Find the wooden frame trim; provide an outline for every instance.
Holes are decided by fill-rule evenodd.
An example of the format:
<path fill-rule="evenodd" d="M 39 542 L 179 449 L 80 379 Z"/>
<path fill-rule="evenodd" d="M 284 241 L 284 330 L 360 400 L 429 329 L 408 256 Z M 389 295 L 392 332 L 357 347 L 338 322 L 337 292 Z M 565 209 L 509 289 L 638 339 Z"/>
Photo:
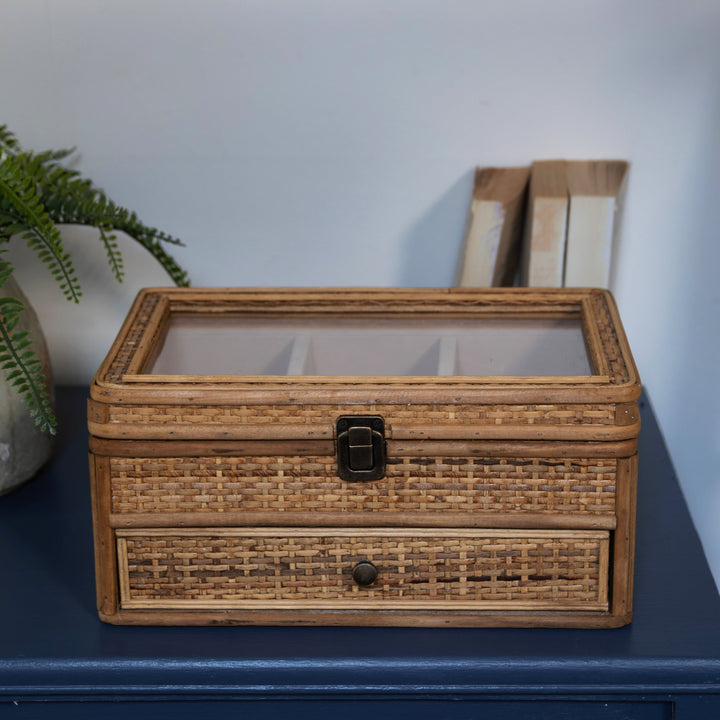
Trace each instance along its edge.
<path fill-rule="evenodd" d="M 93 515 L 94 546 L 97 608 L 100 614 L 110 615 L 117 612 L 119 600 L 117 581 L 117 560 L 115 535 L 109 524 L 112 505 L 110 490 L 110 467 L 109 458 L 90 454 L 89 461 L 90 469 L 91 500 Z"/>
<path fill-rule="evenodd" d="M 589 297 L 584 297 L 581 301 L 581 312 L 580 316 L 589 359 L 596 377 L 602 377 L 605 383 L 609 382 L 610 370 L 605 353 L 603 351 L 599 330 L 593 314 Z"/>
<path fill-rule="evenodd" d="M 126 372 L 122 379 L 124 383 L 127 376 L 136 376 L 146 364 L 148 359 L 154 352 L 160 339 L 166 331 L 166 324 L 171 312 L 171 303 L 167 297 L 160 296 L 158 303 L 152 312 L 146 328 L 136 346 Z"/>
<path fill-rule="evenodd" d="M 104 384 L 95 380 L 91 386 L 90 395 L 93 400 L 107 404 L 127 405 L 142 404 L 217 405 L 286 405 L 311 402 L 315 404 L 398 404 L 433 402 L 443 404 L 539 404 L 630 403 L 638 400 L 641 391 L 640 384 L 614 385 L 595 384 L 564 386 L 555 385 L 521 384 L 510 386 L 503 384 L 476 385 L 445 383 L 428 385 L 403 383 L 396 385 L 375 382 L 375 377 L 372 382 L 359 385 L 322 384 L 311 386 L 289 381 L 276 385 L 260 386 L 238 382 L 192 386 L 176 383 L 165 385 L 134 383 L 122 385 Z"/>
<path fill-rule="evenodd" d="M 139 383 L 155 385 L 218 384 L 232 385 L 239 384 L 256 385 L 260 384 L 279 385 L 287 384 L 312 386 L 319 385 L 371 385 L 380 387 L 389 385 L 428 386 L 463 385 L 471 386 L 480 385 L 563 385 L 567 384 L 580 385 L 592 385 L 607 384 L 610 380 L 608 375 L 552 376 L 458 376 L 452 375 L 410 376 L 365 376 L 259 375 L 156 375 L 129 374 L 123 375 L 123 383 Z"/>
<path fill-rule="evenodd" d="M 166 321 L 174 309 L 167 296 L 161 296 L 161 300 L 153 312 L 126 372 L 122 376 L 122 383 L 144 383 L 165 385 L 180 384 L 241 384 L 286 385 L 289 377 L 297 385 L 324 385 L 340 383 L 344 386 L 373 384 L 392 385 L 523 385 L 608 384 L 610 380 L 608 364 L 604 354 L 600 337 L 588 297 L 583 296 L 575 306 L 558 306 L 546 301 L 535 306 L 521 306 L 510 303 L 505 307 L 497 305 L 490 309 L 482 308 L 482 316 L 486 318 L 562 318 L 567 316 L 579 318 L 587 348 L 589 362 L 594 371 L 591 375 L 555 376 L 487 376 L 445 375 L 439 373 L 427 376 L 380 376 L 368 381 L 368 376 L 306 375 L 204 375 L 200 374 L 166 375 L 149 374 L 141 372 L 158 349 L 157 345 L 164 333 Z M 374 314 L 394 316 L 399 315 L 379 308 L 364 308 L 353 312 L 334 310 L 325 312 L 338 316 Z M 435 317 L 451 317 L 457 313 L 456 309 L 423 309 L 414 311 L 415 317 L 419 314 Z M 288 313 L 311 316 L 316 313 L 312 310 L 294 305 L 282 308 L 284 316 Z M 250 313 L 243 314 L 275 316 L 278 310 L 271 306 L 265 311 L 255 309 Z M 237 310 L 221 307 L 218 314 L 238 314 Z M 205 315 L 208 311 L 192 312 L 183 307 L 181 314 Z M 467 308 L 466 313 L 477 314 L 477 308 Z"/>
<path fill-rule="evenodd" d="M 90 420 L 88 426 L 91 435 L 100 438 L 123 440 L 222 440 L 233 441 L 266 439 L 271 434 L 276 441 L 319 440 L 333 439 L 335 426 L 329 424 L 318 425 L 308 424 L 216 424 L 186 423 L 149 424 L 112 422 L 100 424 Z M 516 439 L 520 441 L 566 441 L 615 442 L 635 438 L 639 430 L 639 422 L 632 425 L 512 425 L 443 426 L 392 427 L 391 438 L 399 440 L 439 440 L 496 441 Z"/>
<path fill-rule="evenodd" d="M 620 615 L 632 614 L 632 599 L 633 595 L 635 540 L 636 525 L 637 483 L 638 459 L 637 454 L 618 462 L 616 478 L 616 504 L 617 526 L 613 536 L 613 554 L 612 591 L 611 600 L 613 613 Z"/>
<path fill-rule="evenodd" d="M 183 528 L 150 528 L 155 537 L 201 537 L 209 535 L 216 537 L 310 537 L 326 538 L 331 537 L 344 537 L 355 534 L 365 537 L 424 537 L 438 539 L 440 533 L 434 528 L 404 528 L 376 526 L 370 531 L 365 527 L 330 528 L 291 527 L 277 526 L 271 527 L 244 527 L 240 528 L 224 527 L 210 529 L 201 527 Z M 607 539 L 608 532 L 601 530 L 490 528 L 482 528 L 482 536 L 490 538 L 505 538 L 512 540 L 521 538 L 578 539 L 583 538 L 597 540 Z M 478 538 L 478 528 L 451 528 L 443 531 L 440 538 Z M 148 528 L 138 529 L 117 529 L 116 534 L 117 538 L 140 537 L 148 537 Z"/>
<path fill-rule="evenodd" d="M 210 512 L 142 513 L 116 513 L 111 515 L 109 522 L 111 528 L 121 530 L 144 528 L 174 529 L 176 533 L 184 533 L 186 528 L 202 528 L 214 534 L 216 528 L 276 527 L 281 520 L 284 528 L 316 527 L 329 528 L 345 528 L 362 527 L 364 535 L 374 532 L 379 521 L 392 528 L 470 528 L 474 529 L 581 530 L 615 530 L 617 523 L 614 513 L 540 513 L 520 512 L 492 513 L 484 512 L 444 514 L 438 513 L 402 512 L 404 513 L 352 511 L 345 513 L 269 512 L 250 512 L 239 510 L 219 513 Z"/>
<path fill-rule="evenodd" d="M 343 601 L 314 601 L 248 600 L 238 601 L 226 600 L 222 601 L 198 600 L 121 600 L 120 606 L 124 610 L 189 610 L 193 609 L 222 611 L 227 610 L 264 610 L 269 609 L 294 611 L 296 615 L 307 610 L 340 610 L 350 613 L 360 610 L 394 610 L 398 611 L 409 610 L 428 611 L 432 610 L 519 611 L 573 611 L 573 610 L 606 612 L 608 608 L 606 601 L 588 602 L 508 601 L 453 601 L 443 600 L 433 601 L 353 600 L 341 608 Z"/>
<path fill-rule="evenodd" d="M 111 615 L 100 613 L 100 619 L 107 623 L 121 625 L 190 626 L 246 626 L 250 625 L 279 626 L 320 626 L 460 628 L 554 628 L 577 629 L 611 629 L 627 625 L 631 620 L 631 615 L 616 615 L 606 612 L 588 612 L 581 610 L 570 612 L 538 611 L 534 612 L 494 611 L 474 611 L 458 610 L 451 613 L 440 611 L 402 611 L 382 610 L 349 612 L 308 610 L 303 612 L 301 622 L 296 611 L 283 610 L 205 611 L 179 610 L 169 613 L 160 613 L 156 611 L 124 610 Z"/>
<path fill-rule="evenodd" d="M 555 393 L 569 390 L 577 401 L 579 392 L 590 402 L 601 392 L 616 402 L 636 400 L 639 394 L 636 371 L 623 333 L 619 331 L 620 351 L 631 376 L 629 382 L 611 385 L 599 335 L 591 318 L 590 297 L 602 293 L 606 299 L 612 321 L 619 324 L 614 300 L 606 291 L 583 289 L 538 290 L 530 288 L 495 289 L 482 291 L 456 288 L 427 290 L 366 288 L 330 289 L 223 289 L 158 288 L 141 291 L 116 341 L 94 380 L 91 395 L 98 400 L 126 402 L 132 399 L 126 394 L 136 386 L 144 402 L 194 402 L 176 394 L 192 384 L 190 395 L 200 404 L 211 402 L 212 395 L 226 393 L 231 388 L 262 386 L 263 403 L 275 389 L 287 394 L 288 389 L 313 392 L 339 386 L 347 391 L 348 385 L 372 392 L 392 384 L 394 392 L 417 386 L 450 392 L 473 388 L 501 393 L 506 403 L 515 392 L 545 394 L 545 401 L 561 402 Z M 526 317 L 580 315 L 587 343 L 590 360 L 597 374 L 585 376 L 502 377 L 444 376 L 415 377 L 367 377 L 299 376 L 289 383 L 286 376 L 149 376 L 139 372 L 151 352 L 159 331 L 158 323 L 167 312 L 196 313 L 219 315 L 239 312 L 234 303 L 242 303 L 249 313 L 269 315 L 273 313 L 310 314 L 314 313 L 397 314 L 412 309 L 414 315 L 444 316 L 478 314 L 488 317 Z M 105 377 L 144 300 L 153 294 L 162 300 L 155 309 L 120 384 L 107 381 Z M 217 303 L 214 308 L 202 305 L 209 302 Z M 531 402 L 524 397 L 517 402 Z M 156 398 L 153 387 L 160 391 Z"/>
<path fill-rule="evenodd" d="M 512 441 L 473 441 L 387 440 L 387 455 L 391 458 L 399 457 L 434 456 L 480 457 L 575 458 L 605 458 L 628 457 L 637 452 L 637 441 L 634 437 L 625 441 L 589 443 L 585 441 L 574 442 Z M 243 440 L 238 441 L 145 439 L 120 440 L 90 436 L 89 441 L 90 451 L 96 454 L 119 457 L 158 457 L 302 455 L 335 455 L 335 446 L 332 440 Z"/>

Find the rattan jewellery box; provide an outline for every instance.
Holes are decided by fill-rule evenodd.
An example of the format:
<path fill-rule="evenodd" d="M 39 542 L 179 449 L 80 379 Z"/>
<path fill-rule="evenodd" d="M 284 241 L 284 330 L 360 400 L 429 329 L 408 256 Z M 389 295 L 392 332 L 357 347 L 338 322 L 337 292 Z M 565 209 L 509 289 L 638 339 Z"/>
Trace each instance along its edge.
<path fill-rule="evenodd" d="M 615 627 L 631 620 L 639 381 L 611 294 L 603 290 L 217 289 L 152 289 L 141 292 L 90 389 L 89 422 L 99 617 L 116 624 L 276 624 Z"/>

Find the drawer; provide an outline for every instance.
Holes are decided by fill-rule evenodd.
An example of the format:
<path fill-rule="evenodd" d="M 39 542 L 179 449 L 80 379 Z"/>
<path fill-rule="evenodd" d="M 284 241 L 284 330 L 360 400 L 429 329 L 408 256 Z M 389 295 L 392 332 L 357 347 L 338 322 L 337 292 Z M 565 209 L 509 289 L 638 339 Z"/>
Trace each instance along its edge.
<path fill-rule="evenodd" d="M 362 610 L 521 610 L 608 611 L 609 532 L 573 530 L 341 528 L 242 528 L 146 529 L 116 529 L 121 610 L 231 610 L 235 609 Z M 354 570 L 361 562 L 365 571 L 374 567 L 378 575 L 368 586 Z"/>

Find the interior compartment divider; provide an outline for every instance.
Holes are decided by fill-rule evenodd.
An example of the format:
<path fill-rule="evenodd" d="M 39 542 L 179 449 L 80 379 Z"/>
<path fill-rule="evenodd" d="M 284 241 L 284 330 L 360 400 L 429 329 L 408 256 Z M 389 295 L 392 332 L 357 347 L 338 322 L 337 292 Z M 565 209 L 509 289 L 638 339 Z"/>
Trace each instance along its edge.
<path fill-rule="evenodd" d="M 457 374 L 457 338 L 454 336 L 442 336 L 440 339 L 440 344 L 438 360 L 438 376 L 452 376 Z"/>
<path fill-rule="evenodd" d="M 288 364 L 287 375 L 302 375 L 306 373 L 307 362 L 310 350 L 311 337 L 308 335 L 298 335 L 294 337 L 290 358 Z"/>

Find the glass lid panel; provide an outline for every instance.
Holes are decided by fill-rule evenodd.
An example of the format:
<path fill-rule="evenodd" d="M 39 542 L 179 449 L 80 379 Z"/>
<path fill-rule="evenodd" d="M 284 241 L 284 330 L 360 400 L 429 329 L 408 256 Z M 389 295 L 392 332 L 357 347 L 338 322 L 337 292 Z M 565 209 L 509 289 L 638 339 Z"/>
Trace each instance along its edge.
<path fill-rule="evenodd" d="M 144 373 L 156 375 L 395 376 L 587 376 L 593 374 L 579 317 L 521 319 L 517 318 L 415 318 L 319 317 L 311 318 L 170 316 L 163 339 L 146 365 Z"/>

